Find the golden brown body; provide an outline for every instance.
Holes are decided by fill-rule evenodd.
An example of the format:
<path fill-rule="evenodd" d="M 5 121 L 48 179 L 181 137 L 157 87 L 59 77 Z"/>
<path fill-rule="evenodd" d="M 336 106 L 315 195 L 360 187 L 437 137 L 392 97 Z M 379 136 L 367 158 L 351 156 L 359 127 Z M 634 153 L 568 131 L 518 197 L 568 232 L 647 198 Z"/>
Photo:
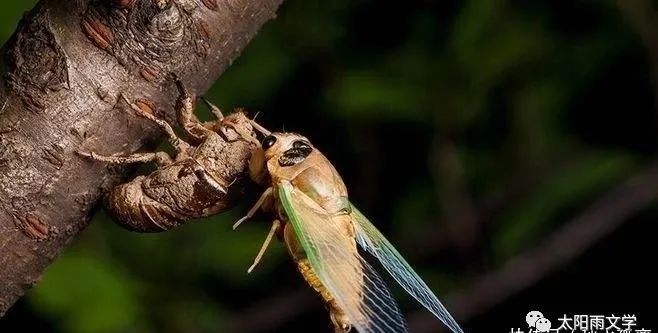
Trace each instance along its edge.
<path fill-rule="evenodd" d="M 311 146 L 310 142 L 299 135 L 287 133 L 275 133 L 270 136 L 274 142 L 268 144 L 268 137 L 264 141 L 263 150 L 254 153 L 252 159 L 252 178 L 269 183 L 270 187 L 256 205 L 245 218 L 250 217 L 255 209 L 262 205 L 274 208 L 278 219 L 274 224 L 273 231 L 283 232 L 283 239 L 300 272 L 308 284 L 321 295 L 331 314 L 332 321 L 336 332 L 347 332 L 350 328 L 350 320 L 336 302 L 335 298 L 323 284 L 308 262 L 306 255 L 291 225 L 287 223 L 288 219 L 277 197 L 279 183 L 285 181 L 289 182 L 307 196 L 311 204 L 330 216 L 332 223 L 337 223 L 341 233 L 347 236 L 343 238 L 344 244 L 335 244 L 357 252 L 357 246 L 354 235 L 354 228 L 349 217 L 350 205 L 347 196 L 347 190 L 339 174 L 323 154 Z M 354 270 L 356 265 L 346 262 L 342 268 L 340 263 L 335 263 L 335 269 L 349 269 Z M 353 280 L 340 282 L 358 285 L 362 282 Z M 350 302 L 360 302 L 359 294 Z M 353 276 L 361 276 L 360 272 L 354 272 Z M 275 205 L 268 205 L 273 200 Z"/>
<path fill-rule="evenodd" d="M 283 234 L 283 239 L 300 272 L 308 284 L 322 296 L 330 312 L 336 333 L 348 332 L 352 326 L 362 333 L 396 333 L 409 332 L 405 319 L 384 281 L 358 250 L 357 246 L 377 259 L 388 273 L 410 294 L 444 323 L 455 333 L 464 333 L 459 326 L 431 290 L 393 246 L 362 213 L 349 202 L 343 181 L 329 161 L 302 136 L 290 133 L 271 133 L 254 123 L 256 129 L 267 135 L 262 143 L 262 148 L 253 153 L 250 174 L 255 181 L 269 186 L 255 205 L 234 227 L 253 215 L 259 207 L 274 209 L 277 217 L 250 271 L 258 263 L 274 234 Z"/>

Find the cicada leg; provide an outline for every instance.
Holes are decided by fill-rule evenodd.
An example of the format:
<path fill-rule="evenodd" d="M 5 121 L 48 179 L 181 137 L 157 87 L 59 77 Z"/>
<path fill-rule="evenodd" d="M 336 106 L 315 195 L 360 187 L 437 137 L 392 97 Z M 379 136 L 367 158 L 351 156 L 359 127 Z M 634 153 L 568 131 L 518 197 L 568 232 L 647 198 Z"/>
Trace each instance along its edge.
<path fill-rule="evenodd" d="M 249 268 L 247 272 L 251 273 L 258 264 L 262 258 L 272 240 L 274 235 L 281 229 L 281 222 L 278 220 L 274 220 L 271 228 L 263 244 L 253 263 Z"/>
<path fill-rule="evenodd" d="M 269 187 L 262 193 L 260 197 L 247 213 L 245 216 L 240 219 L 233 225 L 234 231 L 241 223 L 254 216 L 257 211 L 269 200 L 272 198 L 273 188 Z M 281 222 L 278 220 L 274 220 L 271 228 L 261 248 L 254 261 L 254 262 L 248 270 L 249 274 L 257 266 L 272 240 L 274 235 L 280 230 L 281 226 Z"/>
<path fill-rule="evenodd" d="M 191 146 L 183 140 L 177 136 L 170 124 L 163 120 L 158 118 L 152 114 L 145 111 L 135 104 L 129 101 L 125 95 L 121 94 L 121 96 L 124 100 L 138 116 L 149 120 L 153 122 L 159 126 L 166 133 L 168 137 L 170 142 L 175 149 L 178 154 L 185 153 Z"/>
<path fill-rule="evenodd" d="M 159 166 L 165 166 L 173 162 L 172 158 L 165 152 L 143 153 L 138 153 L 126 156 L 120 156 L 114 155 L 110 156 L 102 155 L 92 152 L 77 151 L 77 154 L 98 161 L 115 164 L 123 165 L 137 163 L 155 162 Z"/>
<path fill-rule="evenodd" d="M 185 132 L 192 140 L 198 143 L 202 142 L 207 135 L 212 132 L 212 130 L 204 126 L 194 114 L 194 103 L 195 97 L 191 94 L 188 91 L 180 80 L 175 80 L 179 91 L 179 98 L 177 108 L 177 115 L 178 121 Z"/>
<path fill-rule="evenodd" d="M 225 118 L 220 108 L 215 105 L 204 97 L 200 98 L 208 107 L 217 119 L 216 121 L 206 123 L 205 126 L 219 131 L 226 138 L 230 141 L 232 141 L 239 138 L 234 135 L 235 134 L 227 132 L 227 128 L 231 128 L 239 137 L 246 141 L 251 142 L 260 147 L 260 143 L 252 134 L 252 130 L 241 125 L 237 125 L 228 118 Z M 238 108 L 234 111 L 244 113 L 243 109 Z M 250 122 L 253 126 L 254 122 L 252 119 Z M 258 125 L 260 129 L 263 126 Z"/>
<path fill-rule="evenodd" d="M 208 107 L 213 115 L 220 121 L 224 119 L 224 116 L 221 110 L 217 106 L 212 103 L 207 99 L 205 97 L 201 97 L 201 99 Z"/>
<path fill-rule="evenodd" d="M 254 216 L 257 211 L 271 198 L 272 198 L 273 189 L 274 188 L 270 187 L 265 190 L 257 201 L 251 208 L 244 217 L 240 218 L 233 226 L 234 231 L 240 224 Z"/>

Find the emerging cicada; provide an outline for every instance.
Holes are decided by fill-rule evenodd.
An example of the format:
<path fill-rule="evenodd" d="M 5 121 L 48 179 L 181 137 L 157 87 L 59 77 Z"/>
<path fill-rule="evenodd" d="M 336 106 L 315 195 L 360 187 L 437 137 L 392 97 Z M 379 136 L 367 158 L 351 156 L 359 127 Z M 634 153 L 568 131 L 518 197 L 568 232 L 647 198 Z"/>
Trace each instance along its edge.
<path fill-rule="evenodd" d="M 362 333 L 379 332 L 408 332 L 406 322 L 383 280 L 359 252 L 359 248 L 373 255 L 400 285 L 455 333 L 462 333 L 460 327 L 429 288 L 393 246 L 361 212 L 348 200 L 347 189 L 340 176 L 328 159 L 303 136 L 291 133 L 271 133 L 254 123 L 254 127 L 266 136 L 262 142 L 262 148 L 253 153 L 250 169 L 251 176 L 255 181 L 269 185 L 258 201 L 234 227 L 253 216 L 259 208 L 272 210 L 276 216 L 271 229 L 249 272 L 253 269 L 262 257 L 274 235 L 283 240 L 303 277 L 323 298 L 329 309 L 335 332 L 347 332 L 353 327 Z"/>

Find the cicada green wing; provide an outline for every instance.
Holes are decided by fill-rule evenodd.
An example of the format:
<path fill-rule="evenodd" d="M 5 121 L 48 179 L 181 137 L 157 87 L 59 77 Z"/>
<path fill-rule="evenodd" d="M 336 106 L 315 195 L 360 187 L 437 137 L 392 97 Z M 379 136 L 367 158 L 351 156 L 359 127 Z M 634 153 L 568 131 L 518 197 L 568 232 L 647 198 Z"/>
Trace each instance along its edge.
<path fill-rule="evenodd" d="M 463 333 L 461 328 L 438 299 L 427 285 L 393 246 L 383 235 L 353 204 L 351 215 L 356 229 L 357 237 L 357 241 L 362 248 L 377 258 L 378 258 L 382 265 L 403 288 L 444 323 L 448 327 L 455 333 Z"/>
<path fill-rule="evenodd" d="M 342 223 L 346 221 L 351 224 L 350 217 L 346 215 L 338 216 L 331 216 L 309 197 L 287 181 L 283 181 L 279 186 L 278 192 L 280 201 L 314 271 L 322 283 L 332 295 L 340 308 L 344 311 L 354 328 L 363 333 L 390 333 L 409 332 L 406 323 L 397 305 L 385 284 L 373 268 L 358 253 L 355 239 L 350 233 L 346 233 Z"/>

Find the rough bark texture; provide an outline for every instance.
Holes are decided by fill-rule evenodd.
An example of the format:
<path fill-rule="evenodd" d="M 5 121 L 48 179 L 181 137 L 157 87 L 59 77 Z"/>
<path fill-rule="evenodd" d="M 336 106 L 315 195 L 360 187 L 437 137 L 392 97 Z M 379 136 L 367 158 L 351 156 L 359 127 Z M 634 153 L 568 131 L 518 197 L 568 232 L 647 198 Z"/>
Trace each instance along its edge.
<path fill-rule="evenodd" d="M 172 120 L 177 93 L 170 79 L 171 72 L 177 74 L 192 92 L 203 93 L 237 55 L 265 22 L 273 17 L 282 0 L 108 0 L 80 1 L 42 0 L 20 23 L 13 37 L 2 49 L 2 78 L 0 82 L 0 316 L 28 289 L 37 283 L 46 267 L 88 223 L 94 206 L 103 192 L 120 181 L 129 170 L 108 168 L 101 163 L 92 163 L 75 154 L 75 150 L 82 148 L 106 154 L 133 152 L 143 146 L 158 141 L 160 131 L 146 121 L 141 121 L 119 108 L 121 93 L 153 112 Z M 244 161 L 227 161 L 228 166 L 242 167 Z"/>

